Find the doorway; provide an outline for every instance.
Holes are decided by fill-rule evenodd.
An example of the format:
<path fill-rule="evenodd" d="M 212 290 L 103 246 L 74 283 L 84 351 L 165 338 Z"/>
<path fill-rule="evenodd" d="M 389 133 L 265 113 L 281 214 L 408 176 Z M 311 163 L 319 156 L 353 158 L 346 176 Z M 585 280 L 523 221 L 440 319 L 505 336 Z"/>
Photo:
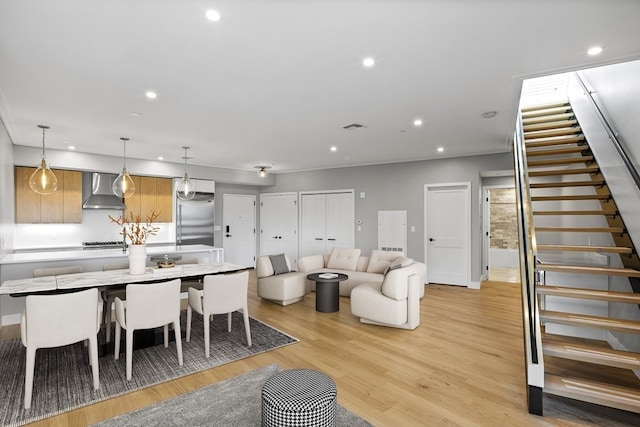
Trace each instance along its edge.
<path fill-rule="evenodd" d="M 254 267 L 256 251 L 255 221 L 256 215 L 256 195 L 227 194 L 223 194 L 223 238 L 224 258 L 225 262 L 241 265 L 245 267 Z"/>
<path fill-rule="evenodd" d="M 425 184 L 424 189 L 425 195 L 424 199 L 425 225 L 425 261 L 429 268 L 427 269 L 428 283 L 434 283 L 466 286 L 470 286 L 471 256 L 471 201 L 470 197 L 471 189 L 471 182 L 435 184 Z"/>
<path fill-rule="evenodd" d="M 519 252 L 517 220 L 517 211 L 514 187 L 505 185 L 483 186 L 483 267 L 483 279 L 504 282 L 519 282 Z"/>

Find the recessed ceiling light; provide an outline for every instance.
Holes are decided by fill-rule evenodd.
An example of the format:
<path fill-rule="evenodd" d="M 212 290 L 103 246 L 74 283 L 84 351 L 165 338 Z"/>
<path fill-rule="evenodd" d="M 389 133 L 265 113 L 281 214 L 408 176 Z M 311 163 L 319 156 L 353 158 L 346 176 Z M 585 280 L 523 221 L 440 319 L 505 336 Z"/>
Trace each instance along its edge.
<path fill-rule="evenodd" d="M 68 148 L 70 150 L 75 150 L 76 147 L 72 145 L 69 145 Z"/>
<path fill-rule="evenodd" d="M 158 156 L 157 160 L 158 159 L 160 161 L 164 160 L 164 157 L 162 156 Z"/>
<path fill-rule="evenodd" d="M 337 151 L 337 147 L 336 146 L 332 146 L 331 145 L 330 150 L 333 152 Z"/>
<path fill-rule="evenodd" d="M 415 125 L 413 126 L 419 127 L 417 126 L 422 126 L 423 122 L 421 119 L 415 119 L 413 123 Z"/>
<path fill-rule="evenodd" d="M 444 150 L 444 148 L 442 147 L 438 147 L 437 150 L 439 152 L 443 152 Z"/>
<path fill-rule="evenodd" d="M 600 54 L 603 50 L 604 49 L 600 46 L 596 46 L 589 48 L 587 52 L 589 54 L 587 55 L 594 56 Z"/>
<path fill-rule="evenodd" d="M 208 10 L 205 15 L 208 20 L 216 22 L 219 21 L 221 18 L 221 16 L 219 12 L 215 10 Z"/>
<path fill-rule="evenodd" d="M 142 117 L 142 113 L 136 112 L 130 112 L 131 116 L 139 118 Z"/>
<path fill-rule="evenodd" d="M 151 91 L 147 91 L 145 95 L 146 95 L 147 98 L 152 99 L 156 99 L 157 97 L 157 96 L 156 92 Z"/>
<path fill-rule="evenodd" d="M 366 57 L 368 58 L 363 59 L 362 64 L 366 67 L 372 67 L 375 63 L 375 59 L 371 57 Z"/>

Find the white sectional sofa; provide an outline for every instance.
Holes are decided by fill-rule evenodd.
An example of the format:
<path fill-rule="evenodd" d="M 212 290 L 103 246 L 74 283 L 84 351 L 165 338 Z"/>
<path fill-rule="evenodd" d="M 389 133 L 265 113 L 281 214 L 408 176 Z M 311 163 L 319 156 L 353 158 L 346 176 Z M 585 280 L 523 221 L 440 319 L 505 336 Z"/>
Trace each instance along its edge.
<path fill-rule="evenodd" d="M 383 251 L 373 250 L 370 256 L 361 256 L 361 250 L 352 248 L 341 248 L 335 247 L 329 255 L 315 255 L 303 257 L 297 260 L 299 271 L 304 273 L 305 279 L 307 274 L 326 272 L 345 273 L 349 279 L 339 283 L 339 291 L 341 296 L 350 296 L 353 289 L 359 285 L 366 283 L 375 284 L 379 289 L 385 277 L 385 271 L 394 261 L 403 256 L 402 252 Z M 405 257 L 405 263 L 420 264 L 425 268 L 419 268 L 418 271 L 423 271 L 420 283 L 424 284 L 424 278 L 426 274 L 426 266 Z M 307 286 L 315 292 L 315 282 L 307 280 Z M 420 291 L 420 297 L 424 296 L 424 285 Z"/>

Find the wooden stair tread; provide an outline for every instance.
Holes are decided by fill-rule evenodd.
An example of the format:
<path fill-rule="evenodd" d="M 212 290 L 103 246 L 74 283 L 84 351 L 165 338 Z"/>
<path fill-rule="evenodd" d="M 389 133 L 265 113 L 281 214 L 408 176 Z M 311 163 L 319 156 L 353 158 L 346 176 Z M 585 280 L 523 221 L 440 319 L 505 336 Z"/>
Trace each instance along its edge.
<path fill-rule="evenodd" d="M 550 114 L 538 116 L 533 116 L 522 119 L 523 126 L 538 123 L 550 121 L 557 121 L 566 120 L 576 117 L 572 111 L 570 112 L 564 112 L 556 114 Z"/>
<path fill-rule="evenodd" d="M 544 392 L 550 394 L 561 396 L 592 403 L 634 412 L 640 412 L 640 391 L 634 389 L 606 384 L 582 379 L 563 377 L 549 374 L 545 374 L 544 383 L 545 381 Z"/>
<path fill-rule="evenodd" d="M 528 167 L 547 166 L 562 165 L 567 164 L 584 163 L 593 162 L 593 156 L 581 156 L 579 157 L 570 157 L 550 159 L 536 160 L 532 160 L 527 162 Z"/>
<path fill-rule="evenodd" d="M 538 294 L 543 295 L 567 297 L 594 300 L 608 301 L 626 303 L 640 304 L 640 294 L 632 293 L 587 289 L 558 286 L 546 285 L 539 285 L 536 288 Z"/>
<path fill-rule="evenodd" d="M 530 188 L 534 189 L 539 188 L 555 188 L 576 187 L 597 186 L 604 185 L 605 183 L 604 179 L 593 179 L 595 180 L 583 181 L 561 181 L 555 182 L 533 183 L 530 184 Z"/>
<path fill-rule="evenodd" d="M 582 174 L 595 173 L 599 171 L 599 167 L 596 165 L 593 165 L 582 168 L 573 168 L 561 169 L 545 170 L 541 170 L 529 171 L 529 177 L 552 176 L 556 176 L 569 175 Z"/>
<path fill-rule="evenodd" d="M 606 215 L 611 216 L 619 214 L 615 209 L 608 209 L 606 210 L 578 210 L 556 211 L 533 211 L 533 215 Z"/>
<path fill-rule="evenodd" d="M 558 251 L 581 252 L 613 253 L 624 254 L 629 254 L 633 252 L 632 248 L 628 247 L 612 246 L 594 246 L 572 245 L 564 245 L 542 244 L 538 244 L 536 249 L 543 251 Z"/>
<path fill-rule="evenodd" d="M 592 194 L 590 195 L 568 195 L 546 196 L 532 196 L 531 199 L 533 201 L 564 201 L 591 200 L 606 200 L 610 198 L 610 194 Z"/>
<path fill-rule="evenodd" d="M 524 118 L 534 117 L 542 115 L 549 115 L 562 113 L 567 111 L 571 111 L 571 107 L 566 103 L 557 103 L 541 106 L 534 106 L 523 108 L 521 110 L 521 116 Z"/>
<path fill-rule="evenodd" d="M 640 354 L 626 351 L 621 351 L 603 347 L 597 347 L 584 344 L 579 344 L 559 341 L 543 340 L 543 352 L 545 355 L 589 363 L 626 369 L 636 369 L 640 368 Z"/>
<path fill-rule="evenodd" d="M 640 271 L 629 268 L 620 268 L 596 266 L 568 265 L 564 264 L 539 263 L 536 266 L 538 270 L 568 273 L 593 274 L 598 275 L 605 275 L 629 277 L 640 277 Z"/>
<path fill-rule="evenodd" d="M 523 130 L 525 133 L 533 131 L 551 129 L 555 129 L 574 126 L 578 123 L 576 119 L 565 119 L 567 120 L 553 121 L 550 120 L 546 121 L 541 121 L 537 123 L 523 124 Z"/>
<path fill-rule="evenodd" d="M 527 149 L 531 148 L 535 148 L 555 146 L 582 142 L 585 139 L 583 135 L 562 135 L 564 136 L 559 136 L 543 138 L 538 138 L 532 141 L 525 141 L 525 146 Z"/>
<path fill-rule="evenodd" d="M 619 234 L 624 232 L 624 229 L 621 227 L 535 227 L 535 232 L 579 232 L 590 233 L 588 232 L 597 233 L 614 233 Z"/>
<path fill-rule="evenodd" d="M 581 153 L 584 151 L 588 150 L 588 146 L 570 146 L 566 147 L 550 149 L 527 149 L 527 157 L 550 156 L 556 155 L 567 154 Z"/>
<path fill-rule="evenodd" d="M 581 132 L 581 128 L 577 126 L 573 127 L 561 128 L 555 129 L 545 130 L 525 132 L 524 135 L 525 142 L 539 138 L 556 136 L 569 135 L 579 134 Z"/>
<path fill-rule="evenodd" d="M 619 331 L 627 333 L 640 333 L 640 322 L 628 320 L 580 314 L 563 312 L 540 310 L 540 318 L 542 322 L 556 323 L 575 326 L 586 327 Z"/>

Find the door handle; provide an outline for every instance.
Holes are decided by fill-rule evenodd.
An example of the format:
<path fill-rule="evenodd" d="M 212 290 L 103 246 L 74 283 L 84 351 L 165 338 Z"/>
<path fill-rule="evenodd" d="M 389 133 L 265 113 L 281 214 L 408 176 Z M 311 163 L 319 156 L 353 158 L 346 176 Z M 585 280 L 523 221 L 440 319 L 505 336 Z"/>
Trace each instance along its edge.
<path fill-rule="evenodd" d="M 333 238 L 329 238 L 326 240 L 330 241 L 334 241 L 337 239 Z"/>
<path fill-rule="evenodd" d="M 429 238 L 430 243 L 431 242 L 436 240 L 432 238 Z"/>
<path fill-rule="evenodd" d="M 233 236 L 227 233 L 225 237 L 231 237 Z"/>
<path fill-rule="evenodd" d="M 321 238 L 315 238 L 315 240 L 320 241 L 324 239 Z"/>
<path fill-rule="evenodd" d="M 230 231 L 230 226 L 228 225 L 226 225 L 226 232 L 229 233 Z"/>

